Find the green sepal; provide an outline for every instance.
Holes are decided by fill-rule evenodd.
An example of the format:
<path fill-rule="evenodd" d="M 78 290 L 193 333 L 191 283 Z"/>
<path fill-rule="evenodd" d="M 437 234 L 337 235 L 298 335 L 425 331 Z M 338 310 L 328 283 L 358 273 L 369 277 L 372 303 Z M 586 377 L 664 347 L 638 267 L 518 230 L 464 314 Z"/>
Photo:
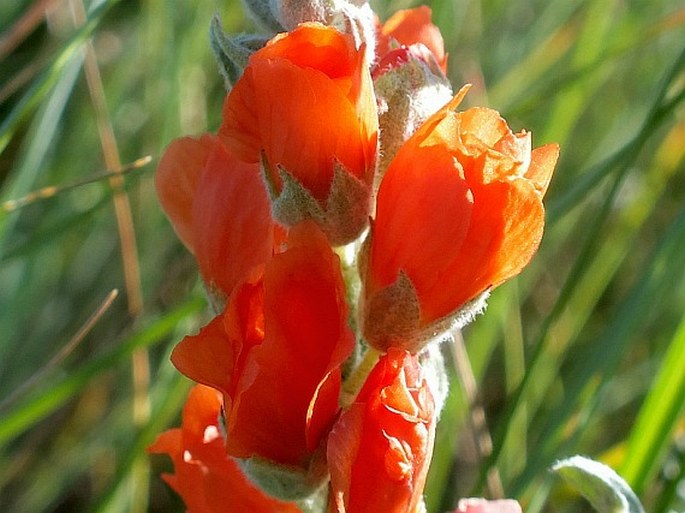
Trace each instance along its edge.
<path fill-rule="evenodd" d="M 420 351 L 424 344 L 410 335 L 415 332 L 420 321 L 420 305 L 415 287 L 405 272 L 401 270 L 395 282 L 381 290 L 368 299 L 362 306 L 363 318 L 363 332 L 365 337 L 374 348 L 385 351 L 390 347 L 398 347 L 413 353 Z"/>
<path fill-rule="evenodd" d="M 248 15 L 257 26 L 264 31 L 273 35 L 276 33 L 285 32 L 285 28 L 283 26 L 274 15 L 274 8 L 272 0 L 242 0 L 242 3 Z"/>
<path fill-rule="evenodd" d="M 424 324 L 422 320 L 421 304 L 415 287 L 407 273 L 401 269 L 393 283 L 367 297 L 362 292 L 361 297 L 360 313 L 363 333 L 366 341 L 375 348 L 385 352 L 390 347 L 397 347 L 408 351 L 413 354 L 419 353 L 431 342 L 441 340 L 451 332 L 462 328 L 474 320 L 476 316 L 485 310 L 491 289 L 487 289 L 446 316 Z M 369 256 L 374 228 L 373 223 L 358 255 L 359 273 L 363 280 L 368 274 Z"/>
<path fill-rule="evenodd" d="M 213 16 L 210 27 L 210 43 L 216 59 L 220 72 L 224 79 L 227 91 L 239 79 L 248 63 L 250 56 L 257 50 L 263 47 L 268 39 L 263 36 L 244 34 L 233 36 L 228 36 L 223 30 L 220 16 L 218 13 Z"/>
<path fill-rule="evenodd" d="M 626 482 L 611 468 L 599 462 L 580 456 L 575 456 L 558 462 L 552 466 L 551 470 L 559 475 L 573 488 L 584 496 L 599 513 L 645 513 L 640 501 Z"/>
<path fill-rule="evenodd" d="M 262 155 L 262 172 L 271 201 L 273 217 L 284 226 L 292 227 L 305 220 L 313 220 L 327 236 L 332 246 L 339 246 L 352 242 L 361 234 L 368 224 L 371 200 L 371 187 L 345 170 L 344 166 L 336 161 L 330 191 L 324 206 L 289 172 L 281 166 L 277 166 L 278 174 L 281 180 L 280 192 L 272 179 L 273 173 L 266 158 Z"/>
<path fill-rule="evenodd" d="M 329 491 L 327 486 L 321 486 L 315 493 L 305 499 L 296 501 L 296 504 L 302 513 L 320 513 L 328 511 Z"/>
<path fill-rule="evenodd" d="M 254 456 L 246 459 L 236 458 L 236 461 L 246 477 L 265 493 L 279 500 L 314 505 L 317 501 L 317 497 L 328 482 L 328 473 L 324 462 L 315 457 L 308 469 L 285 466 Z"/>

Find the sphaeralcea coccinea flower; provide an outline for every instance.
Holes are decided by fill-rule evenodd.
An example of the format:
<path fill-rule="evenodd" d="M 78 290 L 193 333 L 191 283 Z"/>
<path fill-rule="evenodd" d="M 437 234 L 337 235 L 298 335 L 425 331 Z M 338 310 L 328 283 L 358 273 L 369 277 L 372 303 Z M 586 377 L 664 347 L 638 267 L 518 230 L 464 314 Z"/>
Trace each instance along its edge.
<path fill-rule="evenodd" d="M 544 224 L 544 211 L 542 200 L 558 156 L 558 145 L 551 144 L 532 150 L 530 132 L 513 133 L 499 113 L 486 107 L 456 111 L 468 88 L 463 88 L 454 99 L 427 120 L 400 149 L 388 168 L 378 191 L 376 215 L 361 260 L 363 287 L 361 311 L 365 334 L 371 344 L 380 349 L 396 346 L 416 352 L 429 339 L 456 322 L 468 320 L 470 312 L 464 308 L 492 289 L 520 272 L 533 257 L 541 240 Z"/>

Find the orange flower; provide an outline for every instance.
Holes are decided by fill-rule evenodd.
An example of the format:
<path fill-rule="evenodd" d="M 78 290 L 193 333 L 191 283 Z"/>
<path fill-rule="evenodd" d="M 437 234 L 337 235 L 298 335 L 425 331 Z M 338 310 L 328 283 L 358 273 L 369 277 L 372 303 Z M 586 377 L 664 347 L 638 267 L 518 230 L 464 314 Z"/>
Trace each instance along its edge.
<path fill-rule="evenodd" d="M 377 363 L 355 401 L 341 416 L 329 435 L 327 456 L 331 475 L 331 511 L 338 513 L 414 513 L 418 511 L 433 449 L 435 422 L 433 397 L 423 376 L 417 357 L 401 350 L 391 348 Z"/>
<path fill-rule="evenodd" d="M 455 110 L 468 89 L 464 87 L 451 102 L 425 122 L 399 151 L 389 167 L 379 189 L 376 216 L 361 266 L 364 280 L 363 307 L 364 331 L 371 343 L 380 349 L 394 345 L 416 352 L 427 339 L 457 321 L 462 322 L 472 314 L 462 309 L 465 305 L 520 272 L 533 257 L 541 240 L 544 223 L 543 197 L 558 156 L 558 145 L 547 145 L 531 151 L 531 135 L 526 131 L 514 134 L 496 111 L 476 107 L 459 113 Z"/>
<path fill-rule="evenodd" d="M 227 296 L 238 281 L 257 265 L 261 264 L 271 257 L 274 244 L 274 223 L 272 219 L 268 198 L 255 164 L 247 164 L 237 159 L 224 146 L 216 136 L 206 134 L 198 139 L 186 137 L 175 140 L 168 147 L 160 161 L 155 178 L 159 199 L 180 238 L 195 256 L 204 279 L 211 288 L 217 288 Z"/>
<path fill-rule="evenodd" d="M 187 336 L 173 351 L 172 360 L 178 369 L 192 379 L 215 388 L 223 392 L 229 454 L 241 458 L 259 457 L 279 464 L 306 469 L 322 438 L 337 414 L 341 380 L 341 366 L 353 350 L 354 338 L 347 324 L 348 311 L 338 257 L 332 252 L 324 235 L 311 223 L 304 223 L 290 230 L 287 250 L 276 255 L 266 264 L 262 276 L 242 283 L 236 287 L 224 312 L 194 336 Z"/>
<path fill-rule="evenodd" d="M 183 412 L 182 427 L 163 432 L 148 450 L 152 453 L 165 453 L 172 457 L 175 469 L 175 475 L 165 474 L 163 478 L 183 499 L 189 513 L 298 513 L 301 511 L 293 504 L 279 501 L 267 496 L 247 480 L 233 459 L 226 454 L 224 440 L 221 435 L 217 420 L 220 414 L 221 398 L 217 392 L 210 388 L 199 385 L 191 390 Z"/>
<path fill-rule="evenodd" d="M 444 48 L 444 42 L 438 27 L 433 24 L 431 20 L 432 10 L 426 6 L 420 6 L 416 8 L 397 11 L 378 29 L 376 52 L 380 61 L 390 53 L 392 48 L 392 40 L 404 46 L 410 46 L 421 42 L 432 54 L 444 74 L 446 72 L 447 64 L 447 55 Z"/>
<path fill-rule="evenodd" d="M 356 49 L 352 37 L 327 26 L 311 23 L 301 25 L 291 32 L 278 35 L 263 48 L 252 55 L 244 72 L 231 91 L 224 105 L 224 122 L 219 133 L 229 148 L 246 162 L 257 163 L 261 160 L 274 202 L 274 216 L 290 227 L 304 219 L 315 219 L 335 244 L 348 242 L 357 236 L 366 225 L 369 205 L 370 187 L 375 167 L 378 124 L 374 94 L 363 49 Z"/>

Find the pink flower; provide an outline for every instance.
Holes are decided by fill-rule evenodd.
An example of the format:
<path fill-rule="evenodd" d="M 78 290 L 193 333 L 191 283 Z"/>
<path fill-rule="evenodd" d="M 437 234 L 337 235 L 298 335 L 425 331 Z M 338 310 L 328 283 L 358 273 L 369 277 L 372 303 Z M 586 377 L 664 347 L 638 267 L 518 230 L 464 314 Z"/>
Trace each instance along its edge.
<path fill-rule="evenodd" d="M 461 499 L 458 504 L 457 509 L 452 513 L 522 513 L 522 510 L 517 501 L 511 499 L 497 500 L 488 500 L 481 498 L 470 498 L 466 499 Z"/>

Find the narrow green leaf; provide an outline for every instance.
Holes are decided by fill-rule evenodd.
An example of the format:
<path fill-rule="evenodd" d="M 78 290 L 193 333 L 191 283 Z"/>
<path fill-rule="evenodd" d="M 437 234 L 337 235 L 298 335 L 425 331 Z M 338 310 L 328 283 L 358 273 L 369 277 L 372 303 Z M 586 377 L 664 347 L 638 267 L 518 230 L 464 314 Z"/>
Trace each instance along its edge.
<path fill-rule="evenodd" d="M 150 346 L 161 341 L 181 320 L 201 310 L 206 305 L 202 299 L 194 298 L 138 332 L 118 346 L 73 372 L 57 383 L 47 386 L 35 395 L 3 416 L 3 421 L 0 425 L 0 446 L 10 441 L 37 422 L 54 411 L 86 387 L 91 379 L 99 375 L 107 369 L 128 358 L 135 349 Z"/>
<path fill-rule="evenodd" d="M 649 478 L 654 472 L 666 448 L 672 441 L 672 435 L 685 404 L 685 317 L 677 330 L 666 354 L 663 358 L 661 369 L 652 384 L 631 433 L 622 471 L 626 479 L 638 493 L 645 489 Z"/>
<path fill-rule="evenodd" d="M 110 0 L 99 5 L 90 13 L 87 21 L 72 37 L 69 41 L 53 60 L 49 68 L 36 80 L 14 108 L 0 124 L 0 155 L 4 151 L 15 132 L 19 123 L 33 110 L 61 78 L 65 67 L 76 58 L 80 58 L 83 45 L 87 42 L 99 25 L 105 14 L 118 0 Z"/>

